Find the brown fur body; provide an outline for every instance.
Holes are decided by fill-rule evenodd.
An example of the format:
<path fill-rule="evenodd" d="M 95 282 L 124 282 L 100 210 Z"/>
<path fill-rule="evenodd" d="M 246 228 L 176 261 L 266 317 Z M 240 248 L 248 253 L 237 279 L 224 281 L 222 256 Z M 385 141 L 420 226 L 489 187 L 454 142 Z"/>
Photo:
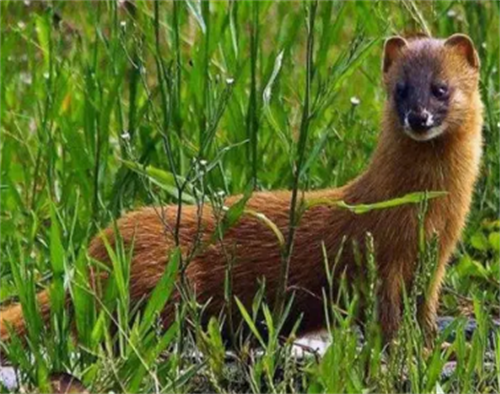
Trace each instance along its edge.
<path fill-rule="evenodd" d="M 342 188 L 305 193 L 305 199 L 323 197 L 352 204 L 372 203 L 399 197 L 411 192 L 432 191 L 448 191 L 447 196 L 430 201 L 424 227 L 428 236 L 435 232 L 439 235 L 440 253 L 438 276 L 430 298 L 426 300 L 422 311 L 425 323 L 432 326 L 438 301 L 439 290 L 446 265 L 464 226 L 479 168 L 481 145 L 482 107 L 477 87 L 478 74 L 459 51 L 444 48 L 441 40 L 422 39 L 410 43 L 411 48 L 396 57 L 393 67 L 423 56 L 421 51 L 432 51 L 443 66 L 439 71 L 459 89 L 450 104 L 446 133 L 430 141 L 416 142 L 403 133 L 391 98 L 387 99 L 379 142 L 367 171 Z M 288 286 L 297 289 L 291 317 L 305 314 L 299 331 L 306 332 L 324 327 L 322 289 L 327 286 L 321 242 L 325 244 L 330 262 L 335 259 L 343 237 L 363 245 L 367 231 L 373 235 L 379 275 L 382 282 L 380 293 L 380 317 L 385 336 L 388 340 L 397 328 L 400 320 L 402 283 L 410 284 L 414 274 L 417 251 L 418 207 L 412 204 L 358 215 L 344 209 L 319 205 L 306 211 L 297 228 L 291 261 Z M 273 303 L 280 276 L 281 254 L 276 235 L 263 222 L 252 216 L 245 215 L 224 235 L 223 246 L 217 241 L 195 256 L 187 268 L 186 275 L 200 302 L 210 301 L 206 315 L 219 313 L 224 306 L 224 283 L 229 254 L 235 258 L 232 273 L 233 294 L 249 306 L 259 286 L 259 279 L 265 278 L 268 302 Z M 117 222 L 125 245 L 133 245 L 130 286 L 132 301 L 148 296 L 164 272 L 170 251 L 175 244 L 172 234 L 166 230 L 160 212 L 170 227 L 176 226 L 177 206 L 168 206 L 163 209 L 145 208 L 128 214 Z M 266 215 L 287 236 L 291 193 L 287 191 L 253 193 L 246 207 Z M 183 205 L 179 233 L 180 245 L 185 256 L 192 250 L 198 230 L 198 207 Z M 210 207 L 205 206 L 201 220 L 202 238 L 207 242 L 215 230 L 215 219 Z M 2 338 L 7 337 L 5 322 L 11 323 L 17 331 L 22 331 L 20 311 L 8 310 L 2 312 Z M 337 273 L 346 269 L 348 277 L 357 271 L 351 247 L 345 247 Z M 99 260 L 108 261 L 107 253 L 100 236 L 92 241 L 89 254 Z M 165 308 L 164 317 L 166 325 L 173 320 L 173 303 Z M 394 71 L 384 74 L 386 87 L 390 92 Z M 113 241 L 113 229 L 104 230 L 107 238 Z M 233 204 L 239 197 L 230 197 L 225 205 Z"/>

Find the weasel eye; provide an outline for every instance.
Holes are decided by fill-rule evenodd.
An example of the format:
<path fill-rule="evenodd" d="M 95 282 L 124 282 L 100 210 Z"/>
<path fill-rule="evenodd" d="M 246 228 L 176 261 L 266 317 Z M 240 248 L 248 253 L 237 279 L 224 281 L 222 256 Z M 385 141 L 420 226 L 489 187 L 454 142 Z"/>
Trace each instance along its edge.
<path fill-rule="evenodd" d="M 433 84 L 431 88 L 432 93 L 436 98 L 440 100 L 444 100 L 448 98 L 449 91 L 447 86 L 443 84 Z"/>
<path fill-rule="evenodd" d="M 407 96 L 408 92 L 408 89 L 406 84 L 402 82 L 398 82 L 396 85 L 396 95 L 398 99 L 403 99 Z"/>

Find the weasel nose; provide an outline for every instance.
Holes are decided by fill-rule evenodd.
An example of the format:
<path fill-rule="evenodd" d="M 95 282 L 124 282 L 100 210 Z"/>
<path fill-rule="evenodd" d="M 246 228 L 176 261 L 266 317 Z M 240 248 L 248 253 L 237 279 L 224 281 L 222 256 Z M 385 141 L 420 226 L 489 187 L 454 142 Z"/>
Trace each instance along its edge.
<path fill-rule="evenodd" d="M 434 123 L 432 117 L 432 116 L 429 112 L 424 110 L 419 112 L 411 111 L 408 116 L 408 122 L 412 129 L 416 131 L 426 131 L 433 127 Z"/>

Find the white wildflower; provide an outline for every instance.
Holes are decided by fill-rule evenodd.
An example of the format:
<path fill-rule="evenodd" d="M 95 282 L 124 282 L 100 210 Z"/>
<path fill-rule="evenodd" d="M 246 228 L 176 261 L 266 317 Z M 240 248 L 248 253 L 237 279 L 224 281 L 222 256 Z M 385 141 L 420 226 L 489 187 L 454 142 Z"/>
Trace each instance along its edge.
<path fill-rule="evenodd" d="M 30 73 L 23 72 L 21 73 L 20 74 L 20 78 L 22 82 L 28 85 L 31 85 L 32 83 L 32 77 Z"/>
<path fill-rule="evenodd" d="M 31 133 L 35 133 L 37 130 L 37 126 L 36 122 L 34 118 L 31 118 L 28 125 L 29 130 Z"/>
<path fill-rule="evenodd" d="M 355 96 L 354 96 L 352 97 L 351 97 L 350 101 L 353 106 L 358 106 L 360 103 L 361 102 L 359 98 Z"/>

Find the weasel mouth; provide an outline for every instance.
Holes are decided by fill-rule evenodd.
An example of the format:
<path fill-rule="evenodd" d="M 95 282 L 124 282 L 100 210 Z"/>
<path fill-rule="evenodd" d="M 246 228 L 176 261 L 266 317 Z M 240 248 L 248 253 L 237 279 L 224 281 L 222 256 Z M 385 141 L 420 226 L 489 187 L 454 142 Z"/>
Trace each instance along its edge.
<path fill-rule="evenodd" d="M 404 132 L 413 139 L 417 141 L 425 141 L 430 140 L 440 135 L 443 131 L 443 125 L 431 112 L 426 109 L 415 111 L 411 110 L 405 113 L 402 120 Z"/>
<path fill-rule="evenodd" d="M 404 131 L 406 135 L 407 135 L 411 138 L 416 141 L 428 141 L 433 139 L 437 137 L 443 133 L 444 129 L 443 124 L 438 126 L 434 127 L 415 130 L 409 127 L 404 127 Z"/>

